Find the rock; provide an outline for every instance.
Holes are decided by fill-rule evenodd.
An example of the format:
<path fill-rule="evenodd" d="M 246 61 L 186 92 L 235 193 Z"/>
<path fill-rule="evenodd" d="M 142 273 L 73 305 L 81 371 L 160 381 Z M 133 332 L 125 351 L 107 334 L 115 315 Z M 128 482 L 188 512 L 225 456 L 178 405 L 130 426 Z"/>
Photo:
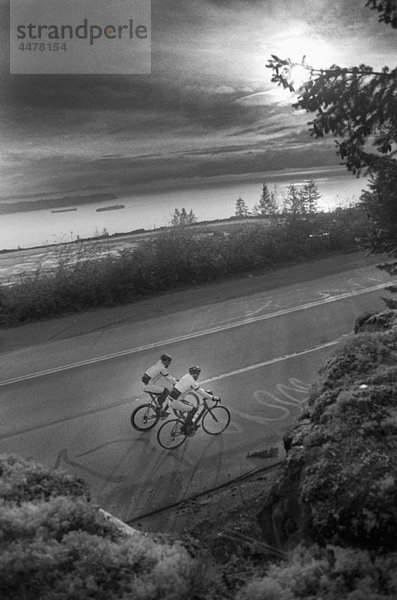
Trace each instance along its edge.
<path fill-rule="evenodd" d="M 356 334 L 366 332 L 384 331 L 389 329 L 395 325 L 397 321 L 397 311 L 392 309 L 379 312 L 373 310 L 364 312 L 356 319 L 354 327 L 354 333 Z"/>
<path fill-rule="evenodd" d="M 279 453 L 279 449 L 276 447 L 273 447 L 265 449 L 259 451 L 255 451 L 247 454 L 247 458 L 256 458 L 254 457 L 263 458 L 272 458 L 277 457 Z"/>

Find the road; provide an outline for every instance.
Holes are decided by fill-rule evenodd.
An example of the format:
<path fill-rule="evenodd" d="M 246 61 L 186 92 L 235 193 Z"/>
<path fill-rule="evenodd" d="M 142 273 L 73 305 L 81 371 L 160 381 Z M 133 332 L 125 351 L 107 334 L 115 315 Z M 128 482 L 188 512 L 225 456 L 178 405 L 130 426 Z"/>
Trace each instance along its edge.
<path fill-rule="evenodd" d="M 391 281 L 386 274 L 365 266 L 267 290 L 262 290 L 185 309 L 128 320 L 75 337 L 68 337 L 3 353 L 0 374 L 1 421 L 0 434 L 0 452 L 12 452 L 33 458 L 50 466 L 61 466 L 85 478 L 100 505 L 123 520 L 128 521 L 231 480 L 263 464 L 263 459 L 247 457 L 249 453 L 278 445 L 283 432 L 300 413 L 319 368 L 343 335 L 351 335 L 356 316 L 369 308 L 382 308 L 381 289 Z M 155 361 L 163 350 L 174 355 L 173 372 L 179 378 L 190 364 L 200 364 L 206 387 L 215 390 L 232 413 L 232 423 L 226 433 L 212 438 L 201 431 L 177 450 L 167 452 L 157 445 L 156 432 L 138 433 L 130 427 L 129 417 L 133 408 L 144 400 L 139 379 L 146 367 Z"/>

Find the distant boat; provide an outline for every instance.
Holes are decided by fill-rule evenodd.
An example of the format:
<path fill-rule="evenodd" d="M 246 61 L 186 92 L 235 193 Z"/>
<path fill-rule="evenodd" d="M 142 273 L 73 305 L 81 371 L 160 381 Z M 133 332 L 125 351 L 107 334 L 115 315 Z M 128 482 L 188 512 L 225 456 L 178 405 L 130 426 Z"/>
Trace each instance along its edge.
<path fill-rule="evenodd" d="M 53 213 L 60 213 L 64 212 L 77 211 L 77 208 L 66 208 L 62 209 L 56 209 L 50 211 Z"/>
<path fill-rule="evenodd" d="M 100 212 L 114 210 L 124 209 L 125 207 L 125 205 L 120 204 L 117 204 L 108 206 L 104 207 L 98 208 L 97 207 L 96 212 Z"/>

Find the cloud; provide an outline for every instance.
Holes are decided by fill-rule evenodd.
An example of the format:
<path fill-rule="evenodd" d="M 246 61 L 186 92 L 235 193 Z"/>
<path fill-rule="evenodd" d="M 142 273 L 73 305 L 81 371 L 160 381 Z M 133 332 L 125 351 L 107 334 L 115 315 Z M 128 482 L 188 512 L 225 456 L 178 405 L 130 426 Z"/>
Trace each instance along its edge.
<path fill-rule="evenodd" d="M 0 92 L 0 143 L 3 149 L 4 194 L 73 189 L 95 186 L 139 185 L 156 180 L 215 176 L 217 171 L 224 174 L 289 166 L 297 162 L 330 160 L 332 144 L 314 145 L 305 126 L 308 117 L 290 109 L 290 97 L 282 101 L 278 89 L 270 81 L 270 71 L 264 67 L 271 52 L 280 54 L 313 52 L 319 61 L 347 63 L 368 62 L 386 63 L 396 33 L 377 22 L 376 15 L 359 4 L 336 0 L 191 0 L 152 0 L 153 52 L 153 73 L 146 76 L 10 75 L 8 49 L 8 2 L 0 0 L 1 79 Z"/>

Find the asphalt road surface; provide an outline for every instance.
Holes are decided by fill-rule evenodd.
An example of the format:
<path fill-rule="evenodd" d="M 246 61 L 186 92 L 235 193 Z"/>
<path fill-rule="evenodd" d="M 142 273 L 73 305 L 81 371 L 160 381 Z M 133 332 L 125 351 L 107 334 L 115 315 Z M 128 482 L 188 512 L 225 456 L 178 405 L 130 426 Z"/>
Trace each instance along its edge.
<path fill-rule="evenodd" d="M 266 290 L 249 288 L 251 293 L 168 312 L 148 315 L 144 318 L 127 320 L 75 337 L 66 337 L 1 354 L 0 387 L 1 422 L 0 429 L 0 451 L 31 457 L 50 466 L 61 466 L 85 478 L 99 504 L 119 518 L 128 521 L 225 483 L 262 465 L 264 460 L 246 455 L 280 445 L 282 433 L 300 413 L 319 368 L 334 349 L 342 336 L 352 335 L 355 317 L 369 308 L 382 308 L 382 289 L 391 283 L 388 276 L 372 267 L 365 266 Z M 176 450 L 166 451 L 157 444 L 156 430 L 141 434 L 130 427 L 131 410 L 146 399 L 139 381 L 143 373 L 163 351 L 173 354 L 172 373 L 177 377 L 182 376 L 190 364 L 200 364 L 205 387 L 215 391 L 232 413 L 232 424 L 223 435 L 212 437 L 201 430 Z"/>

